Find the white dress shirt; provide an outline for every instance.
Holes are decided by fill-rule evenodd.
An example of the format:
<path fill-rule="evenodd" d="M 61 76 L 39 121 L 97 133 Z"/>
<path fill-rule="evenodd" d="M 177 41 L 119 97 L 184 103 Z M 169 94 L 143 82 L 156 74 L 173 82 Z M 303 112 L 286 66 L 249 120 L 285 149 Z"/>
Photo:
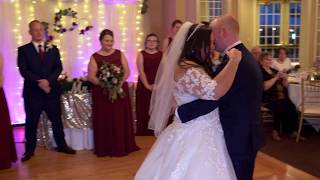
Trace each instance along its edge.
<path fill-rule="evenodd" d="M 32 41 L 33 44 L 38 53 L 40 52 L 39 50 L 39 46 L 40 44 L 44 53 L 44 42 L 40 42 L 40 43 Z"/>
<path fill-rule="evenodd" d="M 223 57 L 227 52 L 228 51 L 234 47 L 242 43 L 240 40 L 230 45 L 223 51 L 222 56 Z"/>

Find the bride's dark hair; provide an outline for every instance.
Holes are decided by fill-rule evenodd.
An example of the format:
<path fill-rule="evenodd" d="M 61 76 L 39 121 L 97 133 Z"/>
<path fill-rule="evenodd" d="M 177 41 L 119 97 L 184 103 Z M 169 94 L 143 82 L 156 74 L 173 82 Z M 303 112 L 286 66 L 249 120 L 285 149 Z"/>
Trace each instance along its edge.
<path fill-rule="evenodd" d="M 202 67 L 210 77 L 213 77 L 211 56 L 212 58 L 211 52 L 211 28 L 207 25 L 200 24 L 198 27 L 198 24 L 193 24 L 190 28 L 187 35 L 184 47 L 183 48 L 178 65 L 183 68 L 187 68 L 191 66 L 195 66 Z M 198 65 L 191 64 L 186 61 L 191 61 L 197 64 Z"/>

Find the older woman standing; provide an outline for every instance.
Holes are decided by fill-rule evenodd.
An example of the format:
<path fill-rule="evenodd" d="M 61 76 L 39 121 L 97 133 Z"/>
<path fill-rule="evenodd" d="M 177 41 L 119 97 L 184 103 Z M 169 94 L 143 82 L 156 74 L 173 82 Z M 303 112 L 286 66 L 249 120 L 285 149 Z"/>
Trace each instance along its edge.
<path fill-rule="evenodd" d="M 139 149 L 136 145 L 134 137 L 132 111 L 129 93 L 128 85 L 126 81 L 130 74 L 127 61 L 123 53 L 119 50 L 113 48 L 114 40 L 114 36 L 112 30 L 106 29 L 100 33 L 99 41 L 100 39 L 101 49 L 92 55 L 88 67 L 88 80 L 93 83 L 92 92 L 92 116 L 94 136 L 94 145 L 95 143 L 94 153 L 98 156 L 125 156 L 131 152 L 139 150 Z M 110 100 L 108 95 L 100 85 L 100 82 L 98 78 L 100 74 L 99 69 L 105 62 L 123 68 L 124 72 L 124 77 L 122 82 L 120 83 L 123 90 L 126 94 L 124 98 L 120 98 L 114 101 Z"/>
<path fill-rule="evenodd" d="M 145 39 L 145 49 L 138 54 L 137 62 L 137 66 L 139 71 L 139 76 L 136 93 L 136 108 L 137 126 L 137 130 L 136 135 L 154 135 L 153 131 L 148 129 L 149 115 L 149 108 L 152 91 L 158 67 L 160 63 L 162 57 L 162 53 L 159 49 L 159 37 L 155 34 L 148 34 Z"/>
<path fill-rule="evenodd" d="M 3 89 L 3 71 L 2 73 L 3 67 L 3 60 L 1 54 L 0 55 L 0 148 L 0 169 L 4 169 L 9 168 L 11 167 L 11 163 L 16 161 L 17 159 L 16 151 L 15 146 L 12 129 L 12 126 L 11 126 L 9 113 L 5 96 Z"/>

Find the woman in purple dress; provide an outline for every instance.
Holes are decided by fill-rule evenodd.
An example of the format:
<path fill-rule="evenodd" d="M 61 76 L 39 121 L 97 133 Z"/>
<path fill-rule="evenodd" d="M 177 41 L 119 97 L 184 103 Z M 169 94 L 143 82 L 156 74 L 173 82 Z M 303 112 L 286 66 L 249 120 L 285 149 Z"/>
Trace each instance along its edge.
<path fill-rule="evenodd" d="M 4 92 L 2 87 L 3 79 L 2 66 L 3 68 L 3 60 L 1 54 L 0 55 L 0 170 L 2 169 L 6 169 L 11 167 L 11 163 L 16 161 L 17 159 L 16 151 L 15 146 L 14 140 L 11 123 L 10 122 L 10 118 L 6 100 Z"/>
<path fill-rule="evenodd" d="M 123 156 L 127 155 L 131 152 L 139 150 L 139 148 L 135 142 L 133 128 L 133 121 L 131 103 L 130 101 L 128 85 L 126 81 L 130 73 L 127 61 L 125 57 L 121 51 L 113 48 L 114 40 L 113 32 L 111 30 L 105 29 L 100 34 L 101 49 L 92 55 L 88 67 L 88 80 L 93 83 L 92 94 L 92 116 L 94 136 L 94 146 L 95 144 L 94 153 L 98 156 Z M 100 73 L 99 68 L 105 63 L 109 63 L 117 66 L 123 68 L 124 72 L 124 78 L 121 86 L 125 94 L 125 98 L 119 98 L 113 102 L 110 100 L 108 95 L 100 85 L 100 82 L 98 78 Z"/>
<path fill-rule="evenodd" d="M 159 49 L 159 39 L 157 35 L 152 33 L 146 36 L 145 41 L 145 49 L 138 54 L 137 61 L 137 65 L 139 73 L 139 77 L 136 92 L 136 108 L 137 126 L 137 130 L 136 135 L 146 136 L 147 135 L 154 135 L 153 131 L 148 129 L 149 115 L 149 108 L 152 91 L 153 85 L 160 62 L 162 57 L 162 53 Z"/>

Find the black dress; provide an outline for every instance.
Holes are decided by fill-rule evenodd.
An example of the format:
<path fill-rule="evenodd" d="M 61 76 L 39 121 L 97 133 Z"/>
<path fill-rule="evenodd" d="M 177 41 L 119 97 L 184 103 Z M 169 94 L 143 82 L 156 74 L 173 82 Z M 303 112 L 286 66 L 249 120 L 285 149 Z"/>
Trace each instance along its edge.
<path fill-rule="evenodd" d="M 273 121 L 274 119 L 273 126 L 274 130 L 281 132 L 281 129 L 285 134 L 290 134 L 298 129 L 298 114 L 295 106 L 291 101 L 289 98 L 287 88 L 282 84 L 282 80 L 280 79 L 270 88 L 263 93 L 263 103 L 264 101 L 266 107 L 272 112 L 273 116 Z M 273 78 L 279 72 L 276 70 L 271 68 L 271 74 L 268 72 L 263 68 L 260 69 L 262 69 L 263 77 L 264 81 L 267 81 Z"/>

